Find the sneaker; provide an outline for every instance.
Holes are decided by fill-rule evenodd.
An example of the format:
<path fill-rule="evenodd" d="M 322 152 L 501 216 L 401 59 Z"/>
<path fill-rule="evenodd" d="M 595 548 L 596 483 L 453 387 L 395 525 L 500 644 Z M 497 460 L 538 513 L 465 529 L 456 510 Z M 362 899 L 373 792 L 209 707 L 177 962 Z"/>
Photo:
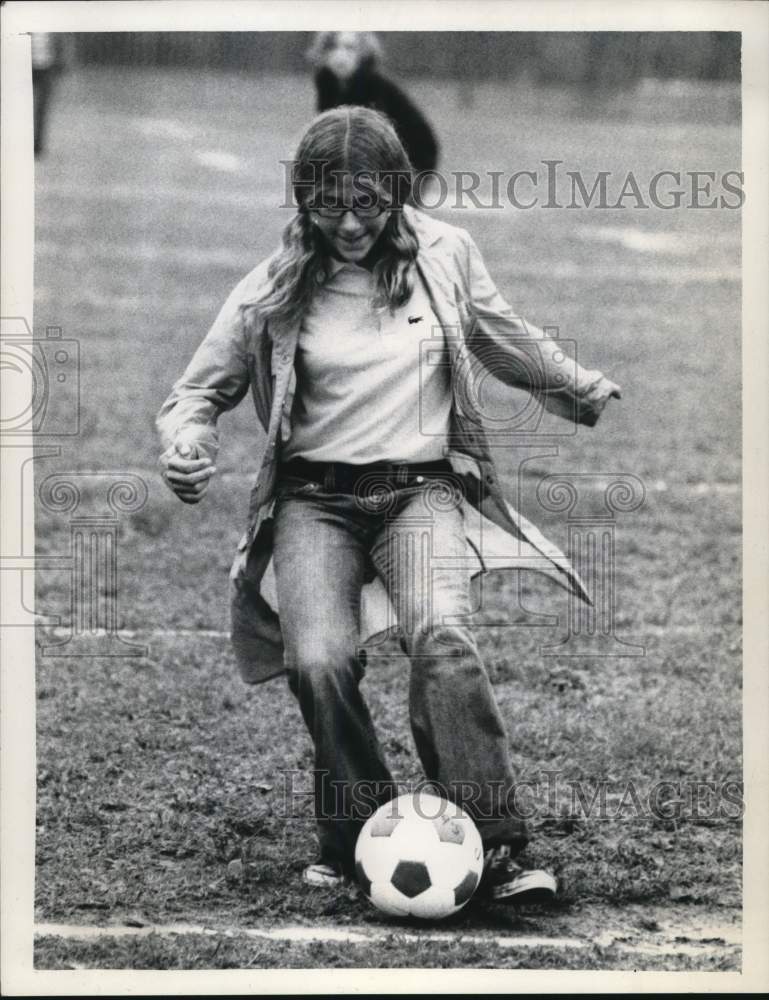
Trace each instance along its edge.
<path fill-rule="evenodd" d="M 478 891 L 480 897 L 489 901 L 517 905 L 530 905 L 551 902 L 555 897 L 557 889 L 557 881 L 554 876 L 543 870 L 525 870 L 512 859 L 509 847 L 504 845 L 487 851 L 485 856 L 484 869 Z"/>
<path fill-rule="evenodd" d="M 331 863 L 317 862 L 307 866 L 303 872 L 302 878 L 305 883 L 312 886 L 333 888 L 344 885 L 345 877 L 341 865 Z"/>

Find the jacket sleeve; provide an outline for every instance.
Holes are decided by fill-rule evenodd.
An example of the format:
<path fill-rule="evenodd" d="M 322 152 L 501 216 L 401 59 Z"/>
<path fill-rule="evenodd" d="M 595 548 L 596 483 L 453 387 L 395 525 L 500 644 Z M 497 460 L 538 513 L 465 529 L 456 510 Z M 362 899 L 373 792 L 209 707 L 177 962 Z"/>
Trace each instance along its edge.
<path fill-rule="evenodd" d="M 432 128 L 420 110 L 407 94 L 392 81 L 377 74 L 373 82 L 377 96 L 376 102 L 391 120 L 410 158 L 412 165 L 417 172 L 434 170 L 438 162 L 438 143 Z"/>
<path fill-rule="evenodd" d="M 322 67 L 315 73 L 314 78 L 316 93 L 316 111 L 320 113 L 338 106 L 341 102 L 339 84 L 335 75 L 329 68 Z"/>
<path fill-rule="evenodd" d="M 565 350 L 565 345 L 516 315 L 500 293 L 489 274 L 478 248 L 470 235 L 463 232 L 466 245 L 464 304 L 467 314 L 463 319 L 466 324 L 466 342 L 471 352 L 488 371 L 505 384 L 527 390 L 542 400 L 545 409 L 567 419 L 592 426 L 596 423 L 615 386 L 606 379 L 601 371 L 582 368 Z"/>
<path fill-rule="evenodd" d="M 182 376 L 174 385 L 170 394 L 160 409 L 156 422 L 164 449 L 170 447 L 181 433 L 188 440 L 194 440 L 212 460 L 216 458 L 219 445 L 217 422 L 221 413 L 234 407 L 243 397 L 249 386 L 249 372 L 243 319 L 241 282 L 229 296 L 204 340 L 198 348 Z"/>

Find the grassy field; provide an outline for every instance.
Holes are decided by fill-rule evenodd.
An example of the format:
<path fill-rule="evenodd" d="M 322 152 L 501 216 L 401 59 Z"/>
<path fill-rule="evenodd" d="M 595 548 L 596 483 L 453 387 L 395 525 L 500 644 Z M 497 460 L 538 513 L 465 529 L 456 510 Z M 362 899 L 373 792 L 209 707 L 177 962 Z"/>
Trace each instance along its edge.
<path fill-rule="evenodd" d="M 354 894 L 311 893 L 301 887 L 301 869 L 314 852 L 312 819 L 302 795 L 285 819 L 284 772 L 311 767 L 311 747 L 297 708 L 281 680 L 251 690 L 239 682 L 227 638 L 227 570 L 244 522 L 257 442 L 248 403 L 224 419 L 220 472 L 205 503 L 194 509 L 177 503 L 157 479 L 153 417 L 232 285 L 274 246 L 285 220 L 281 167 L 312 110 L 309 82 L 192 74 L 88 70 L 65 76 L 54 102 L 49 151 L 37 167 L 36 334 L 53 325 L 81 344 L 81 433 L 38 464 L 37 475 L 92 470 L 131 472 L 145 479 L 150 496 L 142 511 L 120 518 L 117 594 L 120 624 L 148 654 L 127 659 L 39 657 L 37 723 L 38 781 L 36 915 L 39 922 L 160 924 L 184 921 L 221 927 L 360 926 L 381 932 L 389 943 L 355 950 L 266 941 L 173 939 L 79 942 L 41 935 L 35 956 L 38 967 L 172 968 L 293 967 L 325 965 L 574 968 L 734 968 L 739 954 L 633 958 L 597 944 L 580 953 L 545 947 L 524 953 L 462 942 L 461 934 L 579 936 L 591 941 L 608 926 L 643 937 L 667 920 L 734 924 L 741 898 L 741 823 L 738 809 L 691 809 L 671 819 L 617 800 L 631 782 L 642 804 L 662 780 L 682 788 L 741 779 L 740 212 L 683 210 L 438 211 L 471 231 L 501 289 L 522 315 L 576 340 L 582 363 L 606 370 L 625 390 L 597 428 L 560 439 L 558 456 L 534 456 L 522 479 L 522 510 L 566 546 L 566 523 L 539 508 L 535 485 L 549 472 L 633 473 L 646 485 L 644 506 L 617 519 L 617 630 L 622 639 L 646 645 L 644 658 L 547 658 L 540 649 L 564 630 L 501 627 L 512 600 L 511 581 L 492 580 L 477 635 L 510 731 L 512 756 L 525 780 L 557 772 L 564 785 L 539 811 L 526 861 L 556 870 L 564 889 L 550 912 L 496 913 L 473 905 L 451 924 L 458 939 L 426 950 L 399 940 L 399 929 Z M 645 91 L 595 106 L 563 93 L 480 87 L 469 110 L 451 85 L 414 83 L 412 90 L 429 110 L 444 145 L 444 170 L 535 170 L 542 159 L 562 159 L 566 168 L 650 177 L 656 170 L 738 170 L 740 138 L 730 89 Z M 407 722 L 403 660 L 393 655 L 374 658 L 364 685 L 397 778 L 420 776 Z M 570 815 L 567 781 L 610 786 L 615 806 L 606 817 Z M 69 575 L 52 569 L 37 575 L 38 610 L 70 620 Z M 69 543 L 70 517 L 39 509 L 37 552 L 64 555 Z M 566 618 L 566 596 L 532 576 L 523 582 L 526 607 Z M 506 448 L 499 464 L 511 476 L 517 457 Z"/>

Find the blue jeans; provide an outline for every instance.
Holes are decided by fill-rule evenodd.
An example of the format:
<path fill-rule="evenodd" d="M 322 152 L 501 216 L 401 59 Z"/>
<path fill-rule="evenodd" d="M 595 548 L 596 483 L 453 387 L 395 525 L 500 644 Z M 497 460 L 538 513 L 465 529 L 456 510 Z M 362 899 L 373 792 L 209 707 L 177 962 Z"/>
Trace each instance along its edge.
<path fill-rule="evenodd" d="M 322 859 L 350 868 L 359 827 L 373 809 L 396 792 L 360 686 L 365 662 L 359 650 L 361 585 L 375 573 L 382 579 L 397 614 L 402 647 L 410 659 L 409 705 L 412 734 L 426 776 L 473 814 L 486 846 L 507 843 L 516 854 L 528 842 L 525 824 L 512 808 L 506 794 L 514 785 L 505 728 L 474 638 L 462 618 L 471 612 L 462 506 L 439 499 L 429 484 L 392 489 L 384 504 L 364 503 L 352 495 L 326 492 L 321 484 L 286 478 L 279 484 L 275 510 L 274 563 L 289 685 L 298 700 L 315 748 L 315 808 Z"/>

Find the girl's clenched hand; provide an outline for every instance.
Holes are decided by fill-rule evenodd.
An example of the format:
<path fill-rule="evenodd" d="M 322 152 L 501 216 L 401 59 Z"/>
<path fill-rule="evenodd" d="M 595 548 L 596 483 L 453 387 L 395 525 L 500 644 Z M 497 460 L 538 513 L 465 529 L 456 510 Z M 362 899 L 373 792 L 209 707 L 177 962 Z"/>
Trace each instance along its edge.
<path fill-rule="evenodd" d="M 161 455 L 159 461 L 162 477 L 172 491 L 185 503 L 196 504 L 201 500 L 216 469 L 211 459 L 204 455 L 199 458 L 199 451 L 195 444 L 185 441 L 178 440 Z"/>

